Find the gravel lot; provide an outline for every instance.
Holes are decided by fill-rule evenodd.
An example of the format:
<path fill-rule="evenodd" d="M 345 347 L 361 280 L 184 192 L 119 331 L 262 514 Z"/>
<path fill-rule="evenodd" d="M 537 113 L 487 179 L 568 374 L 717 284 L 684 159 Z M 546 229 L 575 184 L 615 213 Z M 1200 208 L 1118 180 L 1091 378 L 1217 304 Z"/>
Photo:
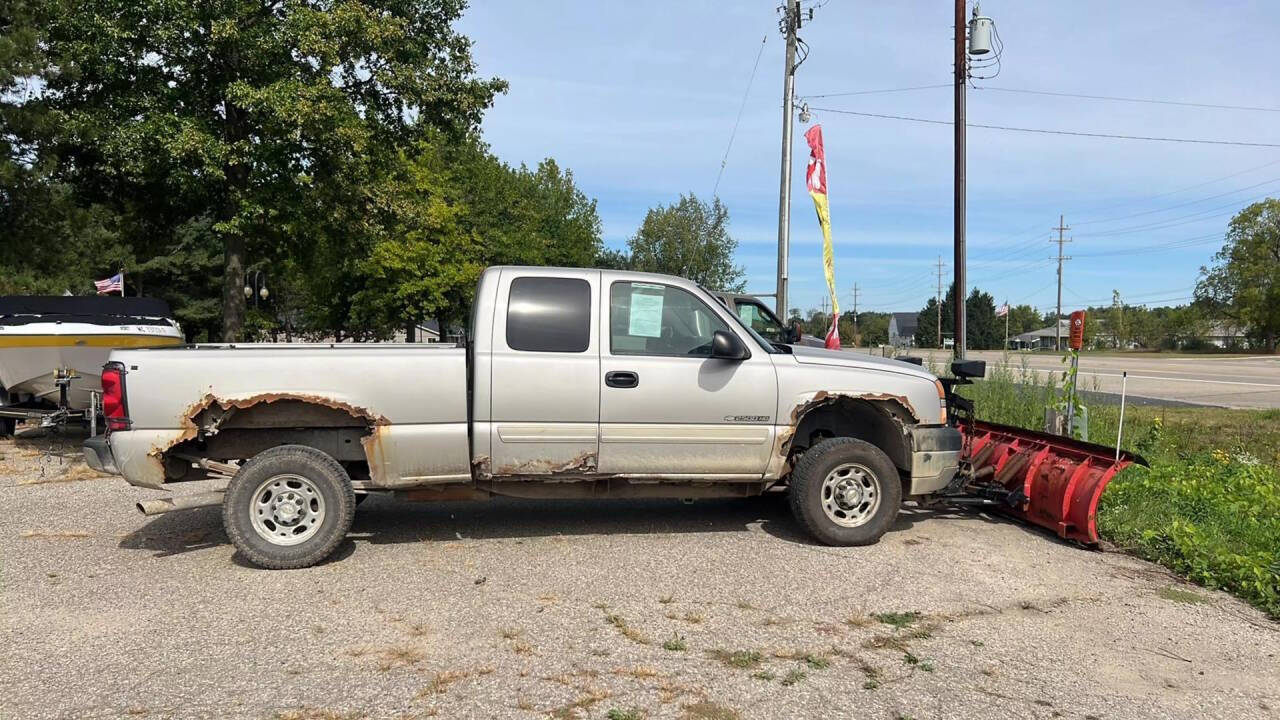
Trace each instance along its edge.
<path fill-rule="evenodd" d="M 300 571 L 270 572 L 245 566 L 227 542 L 215 507 L 145 519 L 131 507 L 139 498 L 161 496 L 91 472 L 76 460 L 74 439 L 62 459 L 43 456 L 49 439 L 0 440 L 0 717 L 410 718 L 419 717 L 601 718 L 630 709 L 647 718 L 1093 718 L 1280 717 L 1280 634 L 1277 626 L 1230 596 L 1184 585 L 1158 567 L 1115 553 L 1086 552 L 1006 521 L 909 509 L 875 547 L 838 549 L 808 544 L 777 497 L 685 504 L 667 501 L 529 502 L 417 505 L 373 497 L 359 509 L 352 538 L 329 563 Z"/>

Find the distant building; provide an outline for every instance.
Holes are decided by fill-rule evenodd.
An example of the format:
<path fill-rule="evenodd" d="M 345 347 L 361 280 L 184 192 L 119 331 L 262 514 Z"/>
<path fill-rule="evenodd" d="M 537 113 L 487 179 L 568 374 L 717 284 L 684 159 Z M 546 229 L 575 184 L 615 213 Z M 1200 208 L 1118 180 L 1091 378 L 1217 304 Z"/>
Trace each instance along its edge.
<path fill-rule="evenodd" d="M 1206 333 L 1204 339 L 1210 344 L 1219 348 L 1248 348 L 1250 343 L 1245 329 L 1230 322 L 1215 322 Z"/>
<path fill-rule="evenodd" d="M 1057 338 L 1060 334 L 1065 348 L 1069 332 L 1070 319 L 1060 319 L 1058 331 L 1052 326 L 1014 336 L 1009 340 L 1011 349 L 1045 349 L 1052 350 L 1056 348 Z"/>
<path fill-rule="evenodd" d="M 918 313 L 908 312 L 893 312 L 890 318 L 888 331 L 890 344 L 895 347 L 914 347 L 914 339 L 918 326 Z"/>

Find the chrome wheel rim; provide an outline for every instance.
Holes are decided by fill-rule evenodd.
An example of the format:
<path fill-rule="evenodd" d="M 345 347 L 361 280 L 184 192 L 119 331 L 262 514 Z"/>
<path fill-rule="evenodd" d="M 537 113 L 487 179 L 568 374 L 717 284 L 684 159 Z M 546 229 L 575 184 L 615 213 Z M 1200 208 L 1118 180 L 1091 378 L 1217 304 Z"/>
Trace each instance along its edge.
<path fill-rule="evenodd" d="M 317 486 L 307 478 L 294 474 L 279 474 L 271 477 L 262 482 L 253 493 L 249 512 L 253 529 L 261 537 L 274 545 L 289 546 L 305 542 L 317 533 L 325 518 L 325 504 Z"/>
<path fill-rule="evenodd" d="M 881 502 L 880 482 L 875 473 L 865 466 L 857 463 L 848 463 L 837 466 L 829 473 L 822 484 L 822 507 L 829 520 L 842 527 L 858 527 L 869 521 L 875 514 Z"/>

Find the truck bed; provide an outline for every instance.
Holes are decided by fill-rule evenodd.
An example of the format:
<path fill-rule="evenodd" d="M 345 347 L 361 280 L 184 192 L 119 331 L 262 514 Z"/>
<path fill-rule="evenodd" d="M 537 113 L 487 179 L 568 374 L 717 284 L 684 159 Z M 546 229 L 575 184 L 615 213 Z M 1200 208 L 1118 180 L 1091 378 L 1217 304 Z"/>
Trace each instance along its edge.
<path fill-rule="evenodd" d="M 359 441 L 369 466 L 369 482 L 376 487 L 399 487 L 470 479 L 470 453 L 468 436 L 466 350 L 449 344 L 296 344 L 198 345 L 167 349 L 116 350 L 110 360 L 124 364 L 130 430 L 112 435 L 116 462 L 136 484 L 157 487 L 165 481 L 161 453 L 180 444 L 243 423 L 252 408 L 257 416 L 271 415 L 270 427 L 288 428 L 288 406 L 322 408 L 334 415 L 334 426 L 363 428 Z M 148 391 L 129 394 L 128 386 L 137 383 Z M 240 417 L 221 421 L 229 411 Z"/>

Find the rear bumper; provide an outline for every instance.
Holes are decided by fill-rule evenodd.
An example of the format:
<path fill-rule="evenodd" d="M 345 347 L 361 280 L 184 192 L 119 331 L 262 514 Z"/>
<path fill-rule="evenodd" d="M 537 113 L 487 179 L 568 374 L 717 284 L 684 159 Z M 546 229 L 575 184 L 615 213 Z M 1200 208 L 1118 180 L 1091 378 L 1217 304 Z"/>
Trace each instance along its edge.
<path fill-rule="evenodd" d="M 82 452 L 85 460 L 89 467 L 95 471 L 113 474 L 120 474 L 105 435 L 99 435 L 87 439 L 82 445 Z"/>
<path fill-rule="evenodd" d="M 963 438 L 958 429 L 948 426 L 913 427 L 910 432 L 912 442 L 911 495 L 922 495 L 937 492 L 949 484 L 958 470 Z"/>

